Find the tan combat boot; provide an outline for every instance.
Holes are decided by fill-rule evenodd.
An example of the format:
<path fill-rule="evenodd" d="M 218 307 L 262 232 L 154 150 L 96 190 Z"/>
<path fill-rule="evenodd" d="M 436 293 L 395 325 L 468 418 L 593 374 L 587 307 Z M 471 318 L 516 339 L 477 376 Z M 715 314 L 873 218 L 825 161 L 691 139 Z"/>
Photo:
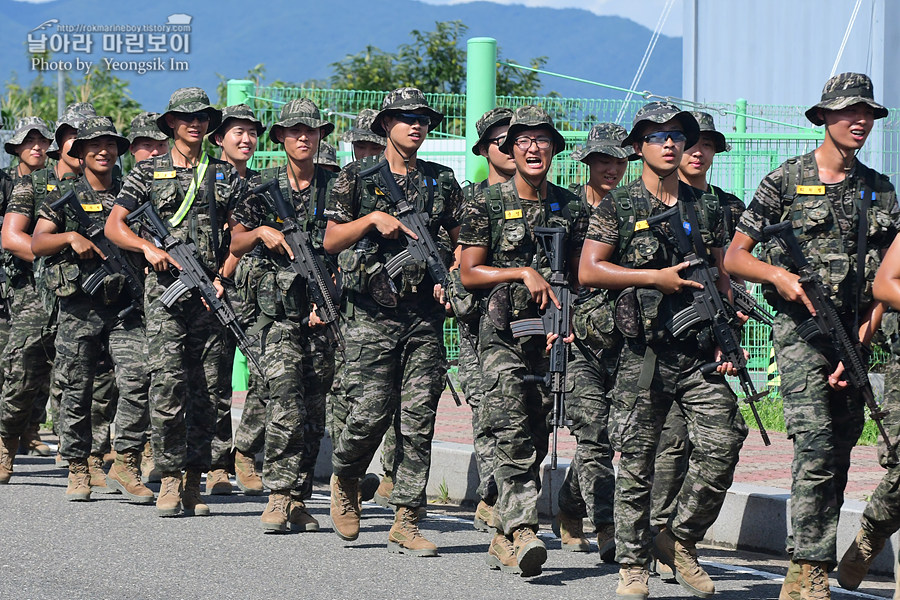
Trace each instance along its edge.
<path fill-rule="evenodd" d="M 331 494 L 330 515 L 335 533 L 341 538 L 347 541 L 352 541 L 358 538 L 359 531 L 360 515 L 358 500 L 358 479 L 352 478 L 341 478 L 332 474 L 331 483 Z"/>
<path fill-rule="evenodd" d="M 235 477 L 237 485 L 246 495 L 256 496 L 264 494 L 264 487 L 261 479 L 256 471 L 255 462 L 253 457 L 247 456 L 236 450 L 234 459 L 235 465 Z"/>
<path fill-rule="evenodd" d="M 514 548 L 517 561 L 523 577 L 538 575 L 542 572 L 542 565 L 546 562 L 547 556 L 547 551 L 545 545 L 537 536 L 534 530 L 527 526 L 523 526 L 513 531 L 512 535 Z"/>
<path fill-rule="evenodd" d="M 210 512 L 209 506 L 204 502 L 200 492 L 201 471 L 186 470 L 184 477 L 182 500 L 183 509 L 185 516 L 208 516 Z"/>
<path fill-rule="evenodd" d="M 132 502 L 140 504 L 150 504 L 155 500 L 153 492 L 142 483 L 139 471 L 140 453 L 136 450 L 118 453 L 107 476 L 107 483 L 111 488 L 120 492 Z"/>
<path fill-rule="evenodd" d="M 791 560 L 781 589 L 779 595 L 779 600 L 800 600 L 800 594 L 801 588 L 800 584 L 801 572 L 801 568 L 799 564 Z"/>
<path fill-rule="evenodd" d="M 553 526 L 553 531 L 561 541 L 561 549 L 573 552 L 590 552 L 590 544 L 583 531 L 583 519 L 579 517 L 574 517 L 565 513 L 560 511 L 554 521 Z"/>
<path fill-rule="evenodd" d="M 486 560 L 487 565 L 492 569 L 498 569 L 504 572 L 516 574 L 522 574 L 517 561 L 513 542 L 503 533 L 497 532 L 492 540 Z"/>
<path fill-rule="evenodd" d="M 141 479 L 143 483 L 152 483 L 161 481 L 161 473 L 156 468 L 151 445 L 149 441 L 147 441 L 141 454 L 141 462 L 140 466 L 141 472 Z"/>
<path fill-rule="evenodd" d="M 420 531 L 418 525 L 419 518 L 417 509 L 398 505 L 393 525 L 390 530 L 387 547 L 389 552 L 400 554 L 408 554 L 412 556 L 425 557 L 437 556 L 437 547 L 423 536 Z"/>
<path fill-rule="evenodd" d="M 229 495 L 233 493 L 233 488 L 226 470 L 222 469 L 215 469 L 207 473 L 206 484 L 206 493 L 209 495 Z"/>
<path fill-rule="evenodd" d="M 49 446 L 43 442 L 40 436 L 39 431 L 40 426 L 37 424 L 31 424 L 21 436 L 20 441 L 21 446 L 27 454 L 46 457 L 51 455 L 51 450 Z"/>
<path fill-rule="evenodd" d="M 163 517 L 176 517 L 180 515 L 182 506 L 182 472 L 162 473 L 160 489 L 156 504 L 158 516 Z"/>
<path fill-rule="evenodd" d="M 619 579 L 616 591 L 617 598 L 621 598 L 627 600 L 647 600 L 649 593 L 649 572 L 643 565 L 621 565 L 619 572 Z"/>
<path fill-rule="evenodd" d="M 4 484 L 8 483 L 13 473 L 14 458 L 18 447 L 18 438 L 0 438 L 0 484 Z"/>
<path fill-rule="evenodd" d="M 104 463 L 102 455 L 98 454 L 91 454 L 87 460 L 88 462 L 90 477 L 90 485 L 93 492 L 103 494 L 115 494 L 119 491 L 108 486 L 106 474 L 103 469 Z"/>
<path fill-rule="evenodd" d="M 83 458 L 74 458 L 69 460 L 69 468 L 68 485 L 65 493 L 67 501 L 89 501 L 91 496 L 92 488 L 90 484 L 91 478 L 89 469 L 88 460 Z"/>
<path fill-rule="evenodd" d="M 676 581 L 693 594 L 702 598 L 711 597 L 715 591 L 714 584 L 708 575 L 699 564 L 694 543 L 678 541 L 670 531 L 667 529 L 660 532 L 654 539 L 655 554 L 658 560 L 673 569 Z"/>
<path fill-rule="evenodd" d="M 375 503 L 384 508 L 393 509 L 393 508 L 389 501 L 391 495 L 394 487 L 392 476 L 389 474 L 384 474 L 379 485 L 376 490 L 373 499 Z"/>
<path fill-rule="evenodd" d="M 320 527 L 319 523 L 308 511 L 303 501 L 299 500 L 291 499 L 291 502 L 288 514 L 288 519 L 292 525 L 292 529 L 305 532 L 312 532 L 319 531 Z"/>
<path fill-rule="evenodd" d="M 829 580 L 825 563 L 812 561 L 799 560 L 797 561 L 801 568 L 800 579 L 800 596 L 801 600 L 830 600 L 831 596 L 830 593 Z"/>
<path fill-rule="evenodd" d="M 476 530 L 491 533 L 495 531 L 493 524 L 493 506 L 489 505 L 482 499 L 477 506 L 474 517 L 473 525 Z"/>
<path fill-rule="evenodd" d="M 262 514 L 261 520 L 265 533 L 283 533 L 288 531 L 288 513 L 291 501 L 289 492 L 285 491 L 272 491 L 269 496 L 268 502 L 265 509 Z"/>
<path fill-rule="evenodd" d="M 838 566 L 837 579 L 842 588 L 849 590 L 856 590 L 867 573 L 871 564 L 884 547 L 887 538 L 874 536 L 861 528 L 855 538 L 843 556 Z"/>

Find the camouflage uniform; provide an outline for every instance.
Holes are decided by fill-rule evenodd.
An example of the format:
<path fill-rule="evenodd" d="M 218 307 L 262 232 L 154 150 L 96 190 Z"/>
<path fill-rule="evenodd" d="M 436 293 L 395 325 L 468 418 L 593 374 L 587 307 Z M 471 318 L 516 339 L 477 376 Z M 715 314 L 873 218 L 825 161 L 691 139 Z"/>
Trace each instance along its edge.
<path fill-rule="evenodd" d="M 214 433 L 217 400 L 221 392 L 219 381 L 224 360 L 226 331 L 212 312 L 208 311 L 197 295 L 188 292 L 167 309 L 158 299 L 175 278 L 167 272 L 150 271 L 146 281 L 144 301 L 147 335 L 149 341 L 150 393 L 153 456 L 157 467 L 163 474 L 180 472 L 185 469 L 194 472 L 209 471 L 211 464 L 211 443 Z M 197 245 L 199 261 L 211 272 L 216 273 L 228 245 L 223 230 L 227 217 L 234 205 L 248 193 L 247 184 L 230 164 L 209 157 L 208 176 L 201 178 L 195 198 L 181 223 L 170 228 L 172 236 Z M 171 219 L 180 205 L 198 169 L 173 166 L 171 152 L 138 163 L 125 179 L 116 203 L 132 213 L 146 202 L 152 202 L 163 221 Z M 173 93 L 169 106 L 184 112 L 205 111 L 211 116 L 209 128 L 213 129 L 219 124 L 220 112 L 209 106 L 205 94 L 195 88 L 184 88 Z M 172 135 L 163 115 L 156 121 L 161 130 Z M 210 204 L 215 205 L 215 221 L 211 220 Z"/>
<path fill-rule="evenodd" d="M 385 271 L 376 268 L 404 249 L 402 241 L 380 238 L 375 232 L 338 255 L 347 301 L 345 330 L 346 360 L 341 370 L 341 391 L 335 396 L 331 412 L 334 435 L 333 469 L 338 478 L 362 478 L 383 436 L 395 419 L 399 424 L 398 451 L 391 505 L 416 509 L 424 504 L 437 406 L 445 381 L 446 363 L 443 342 L 444 309 L 433 300 L 433 282 L 419 262 L 405 266 L 398 282 L 391 284 Z M 439 226 L 449 232 L 458 227 L 458 213 L 461 203 L 461 189 L 448 168 L 418 158 L 406 176 L 394 174 L 395 181 L 412 205 L 430 217 L 430 231 L 436 240 Z M 388 189 L 379 172 L 362 179 L 360 171 L 382 159 L 381 155 L 348 164 L 336 178 L 325 217 L 341 225 L 376 210 L 395 215 L 396 209 L 384 193 Z M 383 104 L 387 107 L 403 105 L 428 110 L 433 128 L 443 116 L 427 107 L 420 91 L 405 87 L 390 93 Z M 372 129 L 377 134 L 384 133 L 378 117 L 394 108 L 385 108 L 376 116 Z"/>
<path fill-rule="evenodd" d="M 145 367 L 147 361 L 146 338 L 140 313 L 132 310 L 120 317 L 132 300 L 122 288 L 122 277 L 108 277 L 96 296 L 87 296 L 79 282 L 101 267 L 99 258 L 80 260 L 68 249 L 47 259 L 45 277 L 49 289 L 60 298 L 56 343 L 56 367 L 62 394 L 60 409 L 60 452 L 65 459 L 86 458 L 95 451 L 91 437 L 92 403 L 94 376 L 102 352 L 105 346 L 114 358 L 117 386 L 121 393 L 115 415 L 116 436 L 115 445 L 118 452 L 138 452 L 143 448 L 149 419 L 147 391 L 149 380 Z M 114 178 L 110 190 L 94 191 L 82 176 L 74 185 L 78 201 L 89 214 L 99 212 L 103 221 L 113 206 L 120 182 Z M 76 153 L 81 142 L 101 136 L 112 136 L 118 141 L 120 155 L 128 149 L 126 138 L 117 135 L 111 121 L 105 117 L 94 117 L 85 121 L 70 153 Z M 60 233 L 79 230 L 78 223 L 67 217 L 63 208 L 55 212 L 49 205 L 62 196 L 58 188 L 50 193 L 38 212 L 38 218 L 52 222 Z M 72 275 L 76 270 L 79 274 L 74 280 Z"/>
<path fill-rule="evenodd" d="M 494 526 L 507 536 L 520 527 L 537 528 L 537 500 L 540 488 L 539 467 L 548 451 L 549 421 L 552 402 L 544 387 L 524 384 L 524 375 L 546 372 L 548 365 L 544 338 L 538 335 L 517 341 L 508 327 L 498 328 L 489 317 L 483 317 L 479 327 L 479 357 L 481 365 L 485 407 L 496 439 L 493 473 L 499 495 L 494 506 Z M 548 182 L 547 197 L 543 202 L 519 199 L 513 180 L 491 186 L 468 204 L 459 241 L 462 245 L 489 247 L 491 255 L 490 266 L 503 268 L 529 266 L 545 267 L 546 258 L 537 254 L 536 242 L 531 232 L 535 226 L 564 227 L 568 233 L 568 249 L 580 246 L 586 226 L 585 214 L 571 212 L 580 206 L 580 200 L 567 191 Z M 508 287 L 515 318 L 536 317 L 537 311 L 524 285 L 515 284 Z M 497 220 L 489 208 L 489 203 L 506 209 L 501 215 L 509 214 L 522 216 Z M 496 228 L 501 228 L 493 244 Z"/>
<path fill-rule="evenodd" d="M 810 317 L 803 305 L 784 301 L 771 286 L 763 286 L 768 299 L 777 312 L 773 333 L 774 348 L 779 367 L 787 432 L 794 444 L 791 501 L 793 534 L 788 537 L 787 545 L 795 560 L 822 562 L 833 568 L 836 561 L 836 530 L 850 463 L 850 453 L 864 426 L 863 399 L 852 388 L 836 391 L 826 383 L 837 362 L 829 340 L 818 337 L 808 342 L 799 337 L 795 328 Z M 788 161 L 764 178 L 736 229 L 756 241 L 763 241 L 762 228 L 780 222 L 784 214 L 795 215 L 795 231 L 805 255 L 824 274 L 823 282 L 835 292 L 833 297 L 842 317 L 852 332 L 857 302 L 862 315 L 872 300 L 871 285 L 879 259 L 879 251 L 889 245 L 898 228 L 898 208 L 893 187 L 886 178 L 857 161 L 843 182 L 823 185 L 823 194 L 800 194 L 795 186 L 822 186 L 813 153 Z M 857 287 L 856 262 L 859 200 L 861 193 L 874 198 L 869 213 L 865 286 Z M 829 269 L 821 257 L 828 255 L 837 261 L 839 253 L 845 255 L 849 267 L 844 271 Z"/>
<path fill-rule="evenodd" d="M 657 444 L 667 414 L 674 402 L 687 417 L 689 439 L 699 451 L 692 454 L 668 527 L 676 538 L 692 544 L 700 541 L 717 516 L 729 487 L 747 429 L 737 407 L 737 398 L 723 377 L 717 374 L 703 375 L 698 368 L 714 359 L 712 344 L 699 348 L 697 339 L 676 340 L 653 316 L 649 307 L 643 317 L 645 334 L 626 339 L 619 360 L 612 400 L 609 429 L 613 449 L 622 453 L 617 477 L 614 510 L 617 548 L 616 559 L 620 564 L 636 565 L 645 564 L 649 557 L 650 529 L 650 498 Z M 592 215 L 588 238 L 617 248 L 611 261 L 632 268 L 663 268 L 680 263 L 684 259 L 651 229 L 635 229 L 630 237 L 620 238 L 621 225 L 662 212 L 668 208 L 648 192 L 640 178 L 626 186 L 624 193 L 614 192 L 606 196 Z M 704 214 L 703 239 L 709 247 L 722 247 L 724 234 L 721 225 L 721 209 L 709 214 L 693 189 L 679 182 L 678 201 L 696 203 L 698 214 Z M 686 294 L 664 296 L 652 288 L 646 290 L 647 297 L 656 299 L 661 315 L 685 307 L 690 300 Z M 619 206 L 625 197 L 649 214 L 633 215 L 624 222 Z"/>

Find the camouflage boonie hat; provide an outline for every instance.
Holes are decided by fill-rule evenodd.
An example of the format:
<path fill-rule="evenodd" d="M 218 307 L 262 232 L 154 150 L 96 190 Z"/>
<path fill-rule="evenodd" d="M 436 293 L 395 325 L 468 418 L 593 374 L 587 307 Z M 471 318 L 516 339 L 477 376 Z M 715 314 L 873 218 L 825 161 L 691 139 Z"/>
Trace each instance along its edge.
<path fill-rule="evenodd" d="M 311 128 L 320 129 L 322 139 L 335 130 L 335 125 L 328 121 L 321 118 L 320 110 L 312 100 L 305 98 L 293 99 L 283 106 L 280 115 L 280 120 L 273 124 L 269 131 L 269 139 L 276 143 L 280 143 L 275 136 L 276 128 L 289 128 L 299 124 L 303 124 Z"/>
<path fill-rule="evenodd" d="M 651 102 L 639 109 L 634 117 L 631 131 L 622 143 L 622 147 L 626 148 L 638 140 L 638 136 L 645 122 L 660 124 L 665 123 L 673 119 L 679 121 L 687 138 L 684 148 L 689 148 L 696 144 L 699 138 L 699 126 L 693 115 L 687 111 L 683 111 L 674 104 L 669 102 Z"/>
<path fill-rule="evenodd" d="M 82 145 L 87 141 L 106 136 L 114 138 L 116 142 L 119 156 L 122 156 L 128 149 L 130 145 L 129 141 L 118 133 L 112 121 L 109 117 L 90 117 L 83 122 L 73 143 L 68 151 L 68 155 L 75 158 L 80 158 L 80 150 Z"/>
<path fill-rule="evenodd" d="M 215 139 L 215 135 L 219 133 L 225 134 L 229 119 L 245 120 L 254 123 L 258 137 L 265 131 L 266 127 L 260 120 L 256 118 L 251 107 L 245 104 L 238 104 L 236 105 L 227 106 L 221 110 L 222 121 L 220 125 L 209 133 L 207 137 L 212 144 L 216 145 Z"/>
<path fill-rule="evenodd" d="M 495 107 L 482 115 L 476 122 L 476 133 L 478 136 L 478 141 L 472 146 L 472 153 L 479 157 L 478 147 L 484 142 L 484 137 L 489 130 L 495 126 L 509 123 L 513 115 L 513 110 L 506 107 Z"/>
<path fill-rule="evenodd" d="M 69 105 L 65 108 L 63 114 L 57 121 L 52 143 L 47 152 L 47 155 L 55 160 L 60 160 L 59 135 L 65 125 L 77 131 L 83 122 L 88 118 L 97 116 L 96 112 L 92 104 L 84 102 L 77 102 Z"/>
<path fill-rule="evenodd" d="M 410 87 L 394 89 L 386 95 L 383 101 L 382 108 L 374 117 L 371 128 L 376 135 L 386 136 L 383 120 L 388 114 L 399 112 L 410 112 L 421 109 L 432 119 L 428 129 L 431 132 L 443 119 L 443 115 L 429 106 L 424 95 L 419 89 Z"/>
<path fill-rule="evenodd" d="M 873 108 L 875 120 L 888 116 L 888 110 L 882 105 L 875 101 L 872 81 L 867 75 L 847 72 L 831 77 L 824 86 L 820 102 L 813 106 L 805 112 L 807 119 L 815 125 L 823 125 L 824 121 L 820 119 L 817 114 L 818 109 L 833 110 L 840 110 L 859 103 L 864 103 Z"/>
<path fill-rule="evenodd" d="M 52 140 L 53 136 L 46 124 L 41 118 L 34 116 L 30 116 L 17 119 L 12 137 L 4 144 L 5 151 L 11 155 L 16 155 L 16 149 L 15 147 L 23 143 L 30 132 L 35 131 L 47 140 Z"/>
<path fill-rule="evenodd" d="M 342 137 L 344 141 L 349 143 L 360 142 L 370 142 L 386 147 L 388 141 L 382 136 L 376 135 L 371 128 L 372 123 L 377 113 L 375 109 L 365 108 L 360 110 L 355 120 L 352 128 L 344 133 Z"/>
<path fill-rule="evenodd" d="M 221 122 L 221 111 L 211 105 L 208 96 L 201 88 L 194 87 L 178 88 L 171 96 L 166 109 L 157 119 L 157 126 L 169 137 L 173 137 L 174 133 L 166 122 L 166 115 L 172 113 L 183 113 L 206 112 L 209 116 L 208 130 L 215 130 Z"/>
<path fill-rule="evenodd" d="M 168 136 L 160 130 L 157 124 L 157 120 L 160 114 L 152 112 L 142 112 L 133 118 L 130 124 L 130 131 L 127 138 L 131 144 L 138 138 L 144 137 L 159 141 L 167 140 Z"/>
<path fill-rule="evenodd" d="M 314 164 L 325 166 L 331 166 L 340 168 L 337 159 L 337 152 L 335 147 L 325 141 L 320 142 L 318 150 L 313 160 Z"/>
<path fill-rule="evenodd" d="M 625 158 L 629 160 L 635 160 L 639 158 L 636 154 L 621 146 L 622 142 L 627 136 L 628 132 L 625 128 L 617 124 L 608 122 L 598 124 L 592 127 L 584 144 L 572 150 L 571 159 L 584 162 L 587 157 L 594 153 L 603 154 L 617 158 Z"/>
<path fill-rule="evenodd" d="M 699 131 L 708 135 L 714 140 L 716 153 L 731 151 L 731 146 L 727 142 L 724 135 L 715 128 L 714 119 L 709 113 L 698 111 L 691 111 L 691 115 L 695 118 L 699 126 Z M 686 149 L 690 147 L 686 145 Z"/>
<path fill-rule="evenodd" d="M 551 116 L 543 109 L 535 105 L 526 105 L 515 110 L 511 118 L 510 124 L 505 141 L 499 148 L 503 152 L 511 155 L 513 142 L 520 132 L 529 129 L 545 129 L 550 131 L 554 144 L 554 156 L 565 149 L 565 140 L 555 127 Z"/>

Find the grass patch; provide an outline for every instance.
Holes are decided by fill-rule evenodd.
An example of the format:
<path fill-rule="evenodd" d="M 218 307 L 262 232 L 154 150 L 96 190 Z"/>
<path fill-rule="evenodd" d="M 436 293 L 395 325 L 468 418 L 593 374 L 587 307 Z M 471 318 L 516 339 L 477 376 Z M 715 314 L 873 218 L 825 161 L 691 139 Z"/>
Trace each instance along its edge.
<path fill-rule="evenodd" d="M 786 433 L 782 399 L 778 397 L 770 397 L 755 403 L 765 430 Z M 878 438 L 878 433 L 876 425 L 868 416 L 868 410 L 866 410 L 867 418 L 862 432 L 856 445 L 872 446 L 877 444 Z M 749 405 L 741 401 L 739 407 L 746 423 L 752 429 L 758 429 L 757 425 Z"/>

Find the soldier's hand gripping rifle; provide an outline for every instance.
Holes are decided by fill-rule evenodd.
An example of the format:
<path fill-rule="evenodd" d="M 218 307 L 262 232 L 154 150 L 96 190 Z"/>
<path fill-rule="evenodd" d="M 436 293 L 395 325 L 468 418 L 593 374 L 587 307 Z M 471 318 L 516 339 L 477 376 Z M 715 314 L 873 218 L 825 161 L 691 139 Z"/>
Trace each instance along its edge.
<path fill-rule="evenodd" d="M 565 395 L 573 390 L 574 386 L 568 387 L 567 370 L 569 346 L 563 339 L 571 335 L 571 320 L 575 297 L 566 278 L 566 230 L 561 228 L 534 227 L 534 233 L 550 263 L 551 274 L 549 284 L 561 306 L 549 301 L 540 318 L 522 319 L 509 323 L 514 337 L 557 335 L 551 347 L 548 372 L 542 375 L 526 375 L 524 379 L 526 383 L 541 383 L 548 387 L 553 400 L 551 423 L 552 438 L 551 461 L 551 469 L 557 469 L 558 428 L 572 424 L 565 417 Z"/>
<path fill-rule="evenodd" d="M 361 172 L 360 176 L 365 177 L 379 170 L 387 187 L 386 193 L 396 208 L 398 220 L 416 235 L 416 239 L 406 235 L 406 249 L 395 256 L 384 265 L 391 281 L 401 273 L 403 266 L 413 261 L 424 262 L 433 282 L 440 285 L 443 290 L 447 289 L 449 278 L 449 270 L 442 260 L 440 253 L 428 227 L 428 216 L 415 210 L 397 183 L 386 159 Z M 465 340 L 470 344 L 473 356 L 477 359 L 476 344 L 471 332 L 467 328 L 459 327 L 460 338 Z M 462 405 L 451 380 L 448 374 L 447 381 L 457 406 Z"/>
<path fill-rule="evenodd" d="M 315 304 L 318 317 L 325 324 L 327 335 L 333 346 L 343 353 L 345 348 L 344 339 L 340 328 L 339 293 L 330 273 L 321 255 L 316 252 L 309 235 L 299 224 L 293 207 L 285 200 L 276 178 L 256 187 L 250 192 L 265 198 L 275 213 L 283 222 L 281 231 L 294 256 L 290 263 L 290 268 L 307 282 L 311 301 Z"/>
<path fill-rule="evenodd" d="M 703 289 L 692 289 L 693 297 L 691 305 L 679 312 L 665 325 L 678 340 L 689 329 L 698 324 L 704 324 L 710 327 L 717 345 L 722 354 L 720 361 L 706 364 L 700 367 L 701 372 L 708 374 L 714 372 L 722 363 L 731 363 L 737 371 L 738 380 L 745 395 L 745 400 L 750 407 L 765 445 L 770 445 L 770 441 L 755 404 L 766 392 L 757 393 L 750 376 L 745 355 L 740 343 L 739 335 L 732 328 L 724 301 L 716 285 L 718 270 L 713 266 L 701 237 L 699 222 L 694 205 L 690 202 L 678 203 L 675 207 L 647 219 L 648 226 L 653 227 L 666 223 L 678 251 L 690 265 L 681 273 L 682 278 L 703 284 Z M 686 221 L 681 220 L 680 207 L 684 205 Z"/>
<path fill-rule="evenodd" d="M 69 191 L 49 206 L 55 212 L 63 210 L 69 213 L 78 225 L 81 233 L 95 245 L 104 255 L 100 268 L 83 280 L 82 287 L 87 294 L 93 295 L 110 275 L 121 274 L 124 278 L 124 283 L 131 299 L 130 305 L 119 314 L 120 319 L 133 310 L 143 311 L 143 274 L 139 273 L 123 251 L 104 236 L 104 221 L 92 219 L 83 208 L 74 191 Z"/>
<path fill-rule="evenodd" d="M 732 280 L 731 285 L 734 306 L 739 311 L 751 318 L 770 327 L 774 326 L 774 317 L 762 307 L 753 295 L 742 285 Z"/>
<path fill-rule="evenodd" d="M 170 272 L 177 279 L 159 296 L 163 306 L 170 307 L 183 295 L 190 290 L 195 290 L 218 319 L 234 336 L 241 351 L 256 369 L 258 374 L 262 372 L 254 347 L 257 343 L 247 336 L 241 327 L 235 314 L 227 299 L 218 297 L 216 289 L 205 268 L 197 258 L 198 251 L 194 243 L 187 243 L 173 236 L 150 202 L 145 202 L 142 206 L 129 214 L 126 218 L 127 225 L 138 222 L 145 227 L 156 240 L 156 244 L 168 253 L 181 266 L 180 270 L 171 265 Z"/>
<path fill-rule="evenodd" d="M 790 258 L 800 277 L 799 282 L 815 310 L 816 314 L 798 327 L 798 334 L 804 339 L 808 341 L 820 334 L 826 337 L 831 343 L 839 360 L 843 363 L 845 376 L 850 385 L 861 394 L 890 455 L 897 449 L 890 439 L 883 425 L 883 418 L 888 414 L 875 401 L 874 392 L 868 377 L 868 367 L 857 333 L 849 330 L 843 321 L 828 291 L 819 275 L 806 258 L 796 238 L 790 220 L 763 228 L 763 234 L 766 239 L 773 239 Z"/>

